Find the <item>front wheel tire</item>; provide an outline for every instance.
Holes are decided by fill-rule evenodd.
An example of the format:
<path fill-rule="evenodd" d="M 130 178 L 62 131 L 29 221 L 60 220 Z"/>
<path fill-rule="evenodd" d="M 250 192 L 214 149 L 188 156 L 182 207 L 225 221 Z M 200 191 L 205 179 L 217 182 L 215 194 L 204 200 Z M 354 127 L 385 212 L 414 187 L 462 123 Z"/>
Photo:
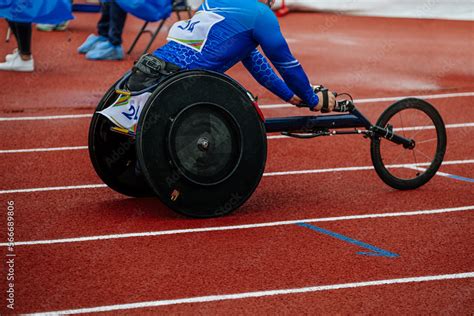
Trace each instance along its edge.
<path fill-rule="evenodd" d="M 439 113 L 431 104 L 419 99 L 409 98 L 397 102 L 388 108 L 380 117 L 376 125 L 383 128 L 393 128 L 394 132 L 400 135 L 415 140 L 416 146 L 412 149 L 407 149 L 382 137 L 373 136 L 371 146 L 371 156 L 374 167 L 379 177 L 388 185 L 399 190 L 411 190 L 421 187 L 431 180 L 439 169 L 445 156 L 447 141 L 446 129 L 442 118 Z"/>

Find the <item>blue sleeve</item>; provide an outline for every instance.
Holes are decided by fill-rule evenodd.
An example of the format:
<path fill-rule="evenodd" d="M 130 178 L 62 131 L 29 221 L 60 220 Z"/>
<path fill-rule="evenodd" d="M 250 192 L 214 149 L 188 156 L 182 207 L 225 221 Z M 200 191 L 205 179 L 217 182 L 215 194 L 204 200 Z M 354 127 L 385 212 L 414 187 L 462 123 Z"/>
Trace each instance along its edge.
<path fill-rule="evenodd" d="M 265 57 L 256 49 L 248 56 L 242 60 L 243 64 L 260 84 L 285 101 L 289 101 L 293 97 L 294 93 L 288 87 L 278 76 L 273 70 L 271 66 Z"/>
<path fill-rule="evenodd" d="M 261 11 L 256 21 L 254 32 L 254 38 L 261 46 L 265 54 L 270 60 L 279 72 L 290 89 L 306 103 L 311 106 L 315 106 L 320 101 L 311 86 L 308 78 L 299 62 L 293 56 L 286 41 L 283 36 L 277 19 L 273 12 L 264 5 L 259 7 Z"/>

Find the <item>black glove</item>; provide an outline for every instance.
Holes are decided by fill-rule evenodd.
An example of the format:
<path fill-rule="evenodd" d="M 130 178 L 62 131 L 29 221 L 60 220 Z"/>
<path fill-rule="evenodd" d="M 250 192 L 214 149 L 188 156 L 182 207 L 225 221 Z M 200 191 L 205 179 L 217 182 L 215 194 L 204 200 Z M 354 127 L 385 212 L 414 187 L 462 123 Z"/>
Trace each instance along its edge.
<path fill-rule="evenodd" d="M 323 99 L 323 105 L 321 109 L 322 114 L 323 113 L 327 113 L 331 112 L 329 106 L 329 90 L 323 86 L 321 85 L 314 87 L 314 92 L 317 93 L 315 94 L 322 93 Z M 311 108 L 312 112 L 316 106 L 312 109 Z"/>

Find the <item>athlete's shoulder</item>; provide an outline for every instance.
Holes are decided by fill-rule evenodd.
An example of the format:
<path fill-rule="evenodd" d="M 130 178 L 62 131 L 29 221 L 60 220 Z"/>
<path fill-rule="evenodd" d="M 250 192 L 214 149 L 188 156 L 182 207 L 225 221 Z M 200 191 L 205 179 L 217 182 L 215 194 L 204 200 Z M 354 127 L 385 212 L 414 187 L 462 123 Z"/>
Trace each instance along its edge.
<path fill-rule="evenodd" d="M 274 23 L 278 24 L 278 20 L 276 16 L 269 6 L 259 1 L 256 1 L 255 7 L 256 5 L 257 18 L 264 21 L 266 23 Z"/>
<path fill-rule="evenodd" d="M 254 32 L 259 33 L 265 33 L 268 35 L 268 30 L 279 30 L 280 26 L 278 20 L 276 16 L 269 6 L 259 1 L 256 1 L 256 14 L 255 19 Z"/>
<path fill-rule="evenodd" d="M 271 13 L 272 11 L 268 5 L 264 3 L 257 0 L 255 4 L 256 8 L 260 11 L 258 12 L 265 13 L 269 12 Z"/>
<path fill-rule="evenodd" d="M 201 10 L 208 11 L 221 15 L 226 19 L 226 23 L 233 26 L 238 28 L 253 29 L 255 25 L 255 22 L 259 13 L 257 6 L 260 2 L 256 0 L 204 0 L 201 7 Z"/>

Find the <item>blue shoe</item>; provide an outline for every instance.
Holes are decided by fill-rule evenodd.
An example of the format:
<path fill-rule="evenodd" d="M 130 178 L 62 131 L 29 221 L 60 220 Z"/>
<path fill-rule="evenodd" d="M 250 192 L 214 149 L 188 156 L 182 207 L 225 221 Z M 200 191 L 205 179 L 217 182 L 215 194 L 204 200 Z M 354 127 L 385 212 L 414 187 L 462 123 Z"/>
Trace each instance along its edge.
<path fill-rule="evenodd" d="M 108 41 L 106 37 L 101 36 L 97 36 L 93 34 L 89 35 L 85 42 L 78 48 L 78 53 L 83 54 L 85 54 L 94 49 L 97 45 Z"/>
<path fill-rule="evenodd" d="M 86 58 L 90 60 L 123 60 L 124 58 L 124 53 L 123 49 L 121 45 L 119 45 L 115 46 L 110 43 L 111 42 L 101 43 L 100 47 L 97 47 L 86 54 Z"/>
<path fill-rule="evenodd" d="M 106 41 L 100 42 L 96 44 L 92 50 L 101 50 L 110 48 L 111 44 L 107 39 Z"/>

